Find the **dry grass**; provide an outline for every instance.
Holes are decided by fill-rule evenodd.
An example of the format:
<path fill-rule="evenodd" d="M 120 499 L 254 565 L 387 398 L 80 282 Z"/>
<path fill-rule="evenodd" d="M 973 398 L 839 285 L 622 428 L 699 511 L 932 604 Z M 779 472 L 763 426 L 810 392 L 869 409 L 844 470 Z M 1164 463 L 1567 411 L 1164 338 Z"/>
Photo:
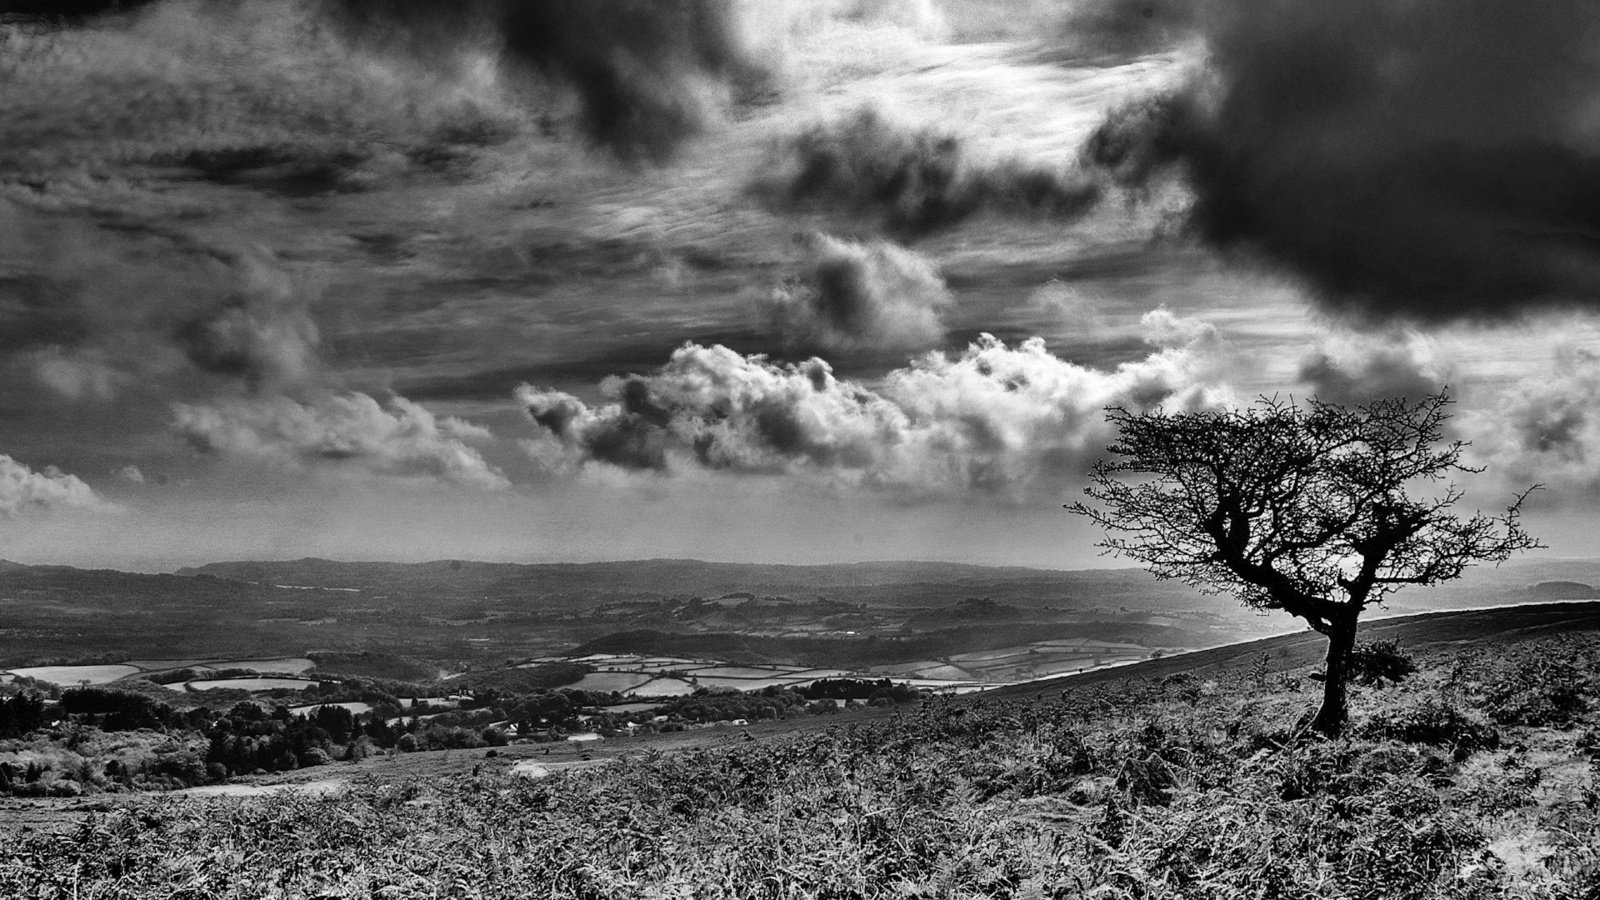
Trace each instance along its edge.
<path fill-rule="evenodd" d="M 1396 688 L 1356 687 L 1353 732 L 1345 738 L 1284 744 L 1314 698 L 1303 672 L 1238 671 L 1210 677 L 1102 685 L 1039 701 L 928 702 L 894 719 L 768 735 L 718 748 L 641 756 L 533 780 L 512 776 L 509 761 L 486 760 L 476 774 L 355 784 L 342 796 L 207 801 L 151 800 L 96 816 L 69 836 L 24 838 L 0 850 L 0 895 L 47 898 L 248 897 L 695 897 L 1562 898 L 1594 900 L 1600 880 L 1600 729 L 1593 711 L 1600 640 L 1588 635 L 1498 646 L 1493 654 L 1430 653 L 1415 676 Z"/>

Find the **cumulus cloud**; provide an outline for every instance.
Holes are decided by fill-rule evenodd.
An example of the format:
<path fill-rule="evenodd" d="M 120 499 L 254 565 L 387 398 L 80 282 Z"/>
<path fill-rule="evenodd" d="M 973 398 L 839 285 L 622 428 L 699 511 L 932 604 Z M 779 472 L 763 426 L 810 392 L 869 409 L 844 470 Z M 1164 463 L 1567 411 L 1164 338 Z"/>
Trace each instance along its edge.
<path fill-rule="evenodd" d="M 1086 144 L 1085 155 L 1129 184 L 1147 186 L 1173 173 L 1193 190 L 1189 222 L 1198 237 L 1219 248 L 1245 248 L 1309 280 L 1329 308 L 1359 317 L 1427 320 L 1508 316 L 1535 305 L 1590 304 L 1600 293 L 1600 121 L 1594 114 L 1600 106 L 1600 7 L 1586 0 L 1555 0 L 1533 4 L 1501 0 L 1460 0 L 1450 3 L 1398 3 L 1382 0 L 1318 3 L 1243 0 L 1205 6 L 1209 64 L 1204 74 L 1172 94 L 1148 99 L 1115 112 Z"/>
<path fill-rule="evenodd" d="M 789 346 L 823 350 L 868 348 L 879 349 L 924 349 L 940 343 L 945 333 L 943 314 L 953 300 L 932 259 L 884 241 L 856 243 L 814 234 L 805 242 L 812 257 L 810 271 L 776 289 L 761 307 L 769 325 Z"/>
<path fill-rule="evenodd" d="M 959 137 L 928 129 L 912 130 L 891 122 L 869 107 L 841 120 L 811 126 L 780 146 L 768 170 L 753 183 L 754 192 L 771 204 L 787 209 L 830 209 L 879 218 L 888 231 L 910 239 L 956 225 L 980 212 L 1073 219 L 1090 210 L 1100 196 L 1097 184 L 1071 172 L 1042 168 L 1011 160 L 983 161 L 968 153 Z"/>
<path fill-rule="evenodd" d="M 74 475 L 64 473 L 52 466 L 37 471 L 5 454 L 0 454 L 0 518 L 11 518 L 22 512 L 68 507 L 90 508 L 105 507 L 104 503 L 87 484 Z"/>
<path fill-rule="evenodd" d="M 507 480 L 472 444 L 490 439 L 487 430 L 450 417 L 438 418 L 421 406 L 397 396 L 382 404 L 366 393 L 325 393 L 303 403 L 285 396 L 241 398 L 198 404 L 174 404 L 175 426 L 197 451 L 251 458 L 297 470 L 312 466 L 335 466 L 379 475 L 426 479 L 475 488 L 498 489 L 507 486 Z"/>
<path fill-rule="evenodd" d="M 1449 380 L 1445 364 L 1437 355 L 1431 342 L 1419 333 L 1390 336 L 1346 335 L 1329 339 L 1301 360 L 1297 375 L 1318 399 L 1339 404 L 1363 404 L 1379 398 L 1400 397 L 1414 401 L 1443 389 Z"/>
<path fill-rule="evenodd" d="M 525 445 L 535 460 L 553 471 L 569 471 L 596 464 L 625 470 L 667 473 L 692 469 L 814 477 L 843 487 L 880 491 L 895 497 L 986 496 L 1013 502 L 1043 496 L 1053 499 L 1070 487 L 1110 439 L 1103 413 L 1107 405 L 1188 409 L 1222 402 L 1226 391 L 1210 382 L 1211 362 L 1204 347 L 1169 348 L 1110 370 L 1087 368 L 1056 358 L 1037 337 L 1011 347 L 987 334 L 959 354 L 930 353 L 889 374 L 875 387 L 837 378 L 826 361 L 815 358 L 796 364 L 781 364 L 721 347 L 685 344 L 654 374 L 609 378 L 601 387 L 607 401 L 593 406 L 569 394 L 523 385 L 516 393 L 540 434 Z"/>
<path fill-rule="evenodd" d="M 360 44 L 418 58 L 437 66 L 458 66 L 465 51 L 487 47 L 517 76 L 535 75 L 573 91 L 578 103 L 578 121 L 588 138 L 626 158 L 662 159 L 705 124 L 711 111 L 715 86 L 750 94 L 768 87 L 768 76 L 749 51 L 732 0 L 626 0 L 597 4 L 583 0 L 466 0 L 416 0 L 327 0 L 346 33 Z"/>
<path fill-rule="evenodd" d="M 1568 346 L 1557 351 L 1552 368 L 1505 387 L 1492 405 L 1461 414 L 1458 430 L 1472 441 L 1470 451 L 1474 459 L 1517 486 L 1538 482 L 1550 488 L 1538 498 L 1547 503 L 1573 497 L 1586 502 L 1600 494 L 1600 396 L 1600 354 Z"/>

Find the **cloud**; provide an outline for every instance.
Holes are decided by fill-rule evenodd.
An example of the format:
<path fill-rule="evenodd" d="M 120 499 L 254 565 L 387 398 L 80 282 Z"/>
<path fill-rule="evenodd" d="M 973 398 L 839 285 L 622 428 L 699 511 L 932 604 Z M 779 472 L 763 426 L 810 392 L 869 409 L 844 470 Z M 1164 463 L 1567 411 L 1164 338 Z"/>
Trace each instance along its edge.
<path fill-rule="evenodd" d="M 1201 319 L 1179 316 L 1162 306 L 1141 315 L 1142 339 L 1151 346 L 1166 348 L 1187 346 L 1203 343 L 1211 344 L 1220 341 L 1220 334 L 1214 325 Z"/>
<path fill-rule="evenodd" d="M 314 377 L 320 366 L 318 356 L 319 332 L 309 313 L 310 296 L 296 286 L 289 273 L 276 265 L 264 253 L 240 258 L 237 263 L 237 287 L 215 302 L 184 316 L 175 326 L 171 335 L 193 365 L 207 373 L 241 381 L 254 390 L 304 382 Z"/>
<path fill-rule="evenodd" d="M 304 403 L 285 396 L 240 398 L 198 404 L 174 403 L 175 427 L 198 451 L 267 461 L 295 471 L 313 466 L 352 469 L 376 475 L 434 480 L 455 485 L 491 490 L 507 487 L 507 479 L 470 444 L 490 439 L 488 431 L 451 417 L 437 418 L 423 407 L 397 396 L 382 404 L 363 392 L 324 394 Z"/>
<path fill-rule="evenodd" d="M 1463 413 L 1458 424 L 1460 433 L 1471 440 L 1469 451 L 1474 461 L 1487 466 L 1490 473 L 1520 487 L 1537 482 L 1550 488 L 1536 497 L 1546 503 L 1572 499 L 1588 502 L 1600 495 L 1600 354 L 1567 346 L 1557 350 L 1551 369 L 1531 375 L 1503 389 L 1492 405 Z"/>
<path fill-rule="evenodd" d="M 0 518 L 11 518 L 23 512 L 47 510 L 63 507 L 102 508 L 107 506 L 87 484 L 77 477 L 60 471 L 53 466 L 37 471 L 5 454 L 0 454 Z"/>
<path fill-rule="evenodd" d="M 761 306 L 770 327 L 782 337 L 786 345 L 822 350 L 858 349 L 925 349 L 940 343 L 945 333 L 943 314 L 953 301 L 932 259 L 884 241 L 856 243 L 818 234 L 810 236 L 805 243 L 812 256 L 810 269 L 804 276 L 781 285 Z"/>
<path fill-rule="evenodd" d="M 319 333 L 310 310 L 317 292 L 299 272 L 264 248 L 172 234 L 155 227 L 99 228 L 0 200 L 0 257 L 11 271 L 0 278 L 0 355 L 28 375 L 28 381 L 61 399 L 99 402 L 158 385 L 191 391 L 205 386 L 241 384 L 259 390 L 303 383 L 317 378 Z"/>
<path fill-rule="evenodd" d="M 1323 401 L 1341 404 L 1363 404 L 1379 398 L 1399 397 L 1414 401 L 1442 390 L 1450 379 L 1442 360 L 1438 359 L 1431 342 L 1419 333 L 1395 336 L 1371 336 L 1355 334 L 1332 338 L 1302 359 L 1296 378 L 1309 386 L 1313 395 Z"/>
<path fill-rule="evenodd" d="M 953 226 L 981 212 L 1074 220 L 1089 210 L 1099 198 L 1099 187 L 1089 179 L 1012 160 L 981 161 L 968 154 L 960 138 L 932 130 L 909 130 L 890 122 L 869 106 L 846 118 L 809 127 L 779 147 L 767 172 L 752 185 L 755 194 L 776 207 L 801 210 L 828 209 L 877 217 L 890 232 L 910 239 Z"/>
<path fill-rule="evenodd" d="M 1012 347 L 986 334 L 959 354 L 930 353 L 887 375 L 876 388 L 837 378 L 823 359 L 783 365 L 718 346 L 683 345 L 656 373 L 607 379 L 601 388 L 608 401 L 592 406 L 569 394 L 522 385 L 516 393 L 540 433 L 524 446 L 537 462 L 553 472 L 572 472 L 590 465 L 662 473 L 700 470 L 813 478 L 845 488 L 871 490 L 904 499 L 981 495 L 1015 503 L 1038 497 L 1054 499 L 1071 486 L 1111 438 L 1104 420 L 1105 406 L 1195 408 L 1221 402 L 1227 392 L 1210 382 L 1212 348 L 1205 343 L 1157 351 L 1146 358 L 1105 371 L 1076 365 L 1052 355 L 1037 337 Z"/>
<path fill-rule="evenodd" d="M 626 0 L 597 4 L 583 0 L 468 0 L 414 0 L 328 0 L 336 19 L 357 43 L 425 61 L 436 67 L 456 67 L 466 52 L 487 47 L 514 76 L 536 76 L 572 91 L 578 102 L 578 122 L 589 139 L 625 158 L 661 160 L 703 127 L 710 116 L 717 86 L 752 95 L 770 87 L 768 75 L 748 51 L 737 15 L 740 6 L 730 0 Z"/>
<path fill-rule="evenodd" d="M 1307 279 L 1329 309 L 1363 318 L 1426 320 L 1505 317 L 1532 307 L 1590 304 L 1600 293 L 1600 99 L 1600 7 L 1585 0 L 1520 3 L 1503 0 L 1415 3 L 1368 0 L 1324 4 L 1244 0 L 1204 7 L 1209 66 L 1183 89 L 1119 109 L 1086 144 L 1085 156 L 1131 185 L 1149 187 L 1174 174 L 1194 193 L 1187 220 L 1196 236 L 1218 248 L 1247 250 Z"/>
<path fill-rule="evenodd" d="M 130 381 L 130 376 L 119 369 L 109 358 L 104 348 L 96 347 L 69 351 L 57 345 L 21 354 L 20 363 L 32 372 L 35 381 L 57 397 L 73 401 L 105 401 L 113 399 Z"/>

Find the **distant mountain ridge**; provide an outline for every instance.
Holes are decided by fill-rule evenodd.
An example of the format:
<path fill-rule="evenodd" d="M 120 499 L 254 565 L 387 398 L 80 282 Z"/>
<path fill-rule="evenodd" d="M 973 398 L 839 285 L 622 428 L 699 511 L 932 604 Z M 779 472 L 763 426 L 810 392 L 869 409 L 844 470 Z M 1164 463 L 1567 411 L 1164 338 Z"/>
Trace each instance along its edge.
<path fill-rule="evenodd" d="M 820 592 L 843 589 L 866 590 L 882 603 L 881 588 L 903 588 L 919 585 L 940 586 L 938 593 L 981 593 L 985 587 L 1000 584 L 1057 587 L 1067 584 L 1125 587 L 1153 581 L 1139 569 L 1067 571 L 1021 567 L 992 567 L 960 563 L 898 561 L 805 565 L 712 562 L 686 559 L 658 559 L 573 563 L 499 563 L 444 560 L 415 563 L 353 562 L 308 558 L 281 562 L 251 561 L 213 563 L 179 570 L 177 575 L 225 578 L 246 583 L 387 591 L 426 591 L 441 595 L 494 597 L 538 595 L 552 599 L 630 595 L 719 596 L 730 594 L 787 595 L 811 600 Z"/>
<path fill-rule="evenodd" d="M 353 561 L 305 558 L 285 561 L 224 561 L 177 570 L 178 576 L 208 576 L 255 584 L 372 590 L 424 590 L 448 596 L 500 596 L 537 594 L 551 598 L 608 595 L 793 595 L 810 600 L 817 591 L 844 589 L 865 590 L 881 603 L 886 589 L 938 584 L 953 602 L 997 585 L 1033 585 L 1048 591 L 1090 591 L 1114 598 L 1134 592 L 1167 601 L 1199 594 L 1181 583 L 1158 581 L 1139 568 L 1061 569 L 919 561 L 878 561 L 808 565 L 712 562 L 690 559 L 656 559 L 561 563 L 478 562 L 446 559 L 412 563 Z M 1514 560 L 1502 566 L 1470 568 L 1462 579 L 1431 588 L 1402 591 L 1390 599 L 1393 611 L 1586 598 L 1600 595 L 1600 559 L 1530 559 Z"/>

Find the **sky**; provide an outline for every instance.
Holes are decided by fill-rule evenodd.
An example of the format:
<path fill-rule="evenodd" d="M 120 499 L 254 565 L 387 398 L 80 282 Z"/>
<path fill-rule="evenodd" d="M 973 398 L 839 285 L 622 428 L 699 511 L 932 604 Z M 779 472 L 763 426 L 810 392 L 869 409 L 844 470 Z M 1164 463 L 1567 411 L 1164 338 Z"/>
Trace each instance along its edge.
<path fill-rule="evenodd" d="M 1105 407 L 1198 411 L 1283 396 L 1353 403 L 1450 389 L 1450 438 L 1467 441 L 1466 506 L 1497 510 L 1534 482 L 1525 521 L 1555 556 L 1600 556 L 1600 184 L 1600 8 L 1584 0 L 1352 0 L 1334 5 L 1271 0 L 682 0 L 413 0 L 149 0 L 39 19 L 25 2 L 0 5 L 0 557 L 157 571 L 211 560 L 261 558 L 584 560 L 666 557 L 798 563 L 915 558 L 1065 568 L 1101 565 L 1091 524 L 1064 511 L 1111 439 Z"/>

